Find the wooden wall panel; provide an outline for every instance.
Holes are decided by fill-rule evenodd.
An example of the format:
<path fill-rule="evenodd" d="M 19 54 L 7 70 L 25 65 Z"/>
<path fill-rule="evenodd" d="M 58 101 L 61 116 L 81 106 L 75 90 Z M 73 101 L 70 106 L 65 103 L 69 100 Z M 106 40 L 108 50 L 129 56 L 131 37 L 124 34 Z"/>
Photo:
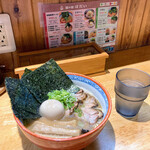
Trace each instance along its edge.
<path fill-rule="evenodd" d="M 125 22 L 126 12 L 128 4 L 128 0 L 121 0 L 120 2 L 119 13 L 118 20 L 117 29 L 116 44 L 115 42 L 116 46 L 115 44 L 115 50 L 120 50 L 121 49 L 121 45 L 123 32 L 124 24 Z"/>
<path fill-rule="evenodd" d="M 68 0 L 59 0 L 59 3 L 67 3 Z"/>
<path fill-rule="evenodd" d="M 136 42 L 137 44 L 138 37 L 140 30 L 141 25 L 144 12 L 146 1 L 147 0 L 129 0 L 127 9 L 126 14 L 125 22 L 123 31 L 123 35 L 121 45 L 121 49 L 125 49 L 132 48 L 136 47 Z"/>
<path fill-rule="evenodd" d="M 12 53 L 7 53 L 3 54 L 0 54 L 0 65 L 5 65 L 5 70 L 8 71 L 12 71 L 14 66 L 12 65 L 14 65 L 12 55 Z"/>
<path fill-rule="evenodd" d="M 89 1 L 93 1 L 91 0 L 25 0 L 0 0 L 0 13 L 2 12 L 7 13 L 10 15 L 13 27 L 14 34 L 17 48 L 17 52 L 24 52 L 36 50 L 41 49 L 45 49 L 45 43 L 43 29 L 40 25 L 39 19 L 38 8 L 38 4 L 39 2 L 48 3 L 63 3 L 70 2 Z M 118 25 L 117 31 L 116 44 L 116 50 L 120 51 L 118 50 L 133 48 L 148 45 L 150 45 L 150 20 L 149 22 L 150 14 L 150 0 L 120 0 L 120 5 Z M 11 57 L 16 55 L 9 53 L 7 54 L 0 54 L 0 64 L 6 64 L 6 67 L 8 70 L 13 68 L 14 65 L 17 66 L 16 59 L 16 57 Z M 15 64 L 13 64 L 13 59 L 15 60 Z M 118 56 L 120 55 L 116 54 L 114 55 Z M 142 56 L 140 57 L 146 57 L 144 56 L 140 55 Z M 117 59 L 117 57 L 114 58 Z M 138 57 L 140 56 L 139 54 Z"/>
<path fill-rule="evenodd" d="M 39 13 L 38 3 L 42 2 L 43 3 L 59 3 L 59 0 L 32 0 L 32 7 L 33 13 L 34 23 L 36 34 L 37 45 L 37 49 L 42 49 L 46 48 L 45 45 L 44 28 L 43 30 L 43 28 L 40 24 Z"/>
<path fill-rule="evenodd" d="M 4 12 L 9 13 L 11 17 L 15 34 L 15 36 L 17 47 L 17 51 L 28 51 L 40 49 L 44 49 L 45 47 L 44 36 L 42 27 L 40 27 L 38 11 L 38 2 L 49 3 L 62 3 L 67 2 L 88 1 L 92 1 L 90 0 L 27 0 L 26 2 L 22 0 L 10 0 L 4 1 L 6 0 L 1 0 Z M 138 46 L 140 46 L 150 44 L 149 39 L 149 24 L 150 24 L 148 20 L 149 16 L 148 17 L 149 7 L 149 0 L 147 0 L 147 5 L 145 0 L 120 0 L 120 10 L 118 25 L 116 44 L 116 50 L 131 48 Z M 19 12 L 15 12 L 13 8 L 17 8 L 15 10 L 19 8 Z M 146 4 L 146 6 L 146 10 L 144 11 L 145 7 Z M 144 13 L 144 17 L 142 20 L 143 14 Z M 142 27 L 141 25 L 142 22 Z"/>
<path fill-rule="evenodd" d="M 144 61 L 149 60 L 150 60 L 150 46 L 144 46 L 142 47 L 135 48 L 124 50 L 118 51 L 115 53 L 113 53 L 109 55 L 109 59 L 107 59 L 106 65 L 108 69 L 117 67 L 122 66 L 123 66 L 135 63 Z"/>
<path fill-rule="evenodd" d="M 87 1 L 87 0 L 59 0 L 59 3 L 69 3 L 78 2 L 82 2 Z M 89 0 L 89 1 L 93 1 L 91 0 Z"/>
<path fill-rule="evenodd" d="M 147 0 L 144 14 L 141 27 L 138 40 L 137 42 L 137 46 L 139 46 L 150 45 L 150 0 Z"/>
<path fill-rule="evenodd" d="M 2 11 L 1 0 L 0 1 L 0 13 L 2 13 Z"/>
<path fill-rule="evenodd" d="M 38 49 L 37 48 L 36 44 L 37 46 L 36 36 L 34 28 L 34 24 L 32 12 L 31 1 L 29 0 L 23 1 L 25 0 L 1 0 L 2 4 L 2 8 L 4 13 L 8 13 L 10 15 L 13 26 L 13 29 L 16 42 L 18 52 L 19 51 L 26 51 Z"/>

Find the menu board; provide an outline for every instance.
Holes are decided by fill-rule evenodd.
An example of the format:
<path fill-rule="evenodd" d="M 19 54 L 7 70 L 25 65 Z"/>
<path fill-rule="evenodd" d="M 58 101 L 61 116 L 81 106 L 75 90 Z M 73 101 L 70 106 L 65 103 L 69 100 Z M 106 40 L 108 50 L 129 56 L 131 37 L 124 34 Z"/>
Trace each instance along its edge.
<path fill-rule="evenodd" d="M 42 13 L 44 17 L 43 20 L 44 21 L 45 39 L 47 48 L 51 48 L 55 47 L 73 45 L 81 44 L 91 42 L 95 42 L 99 45 L 107 52 L 113 52 L 116 38 L 117 25 L 119 9 L 119 0 L 114 0 L 116 1 L 110 0 L 99 0 L 101 1 L 83 2 L 72 3 L 54 4 L 42 4 L 41 7 Z"/>

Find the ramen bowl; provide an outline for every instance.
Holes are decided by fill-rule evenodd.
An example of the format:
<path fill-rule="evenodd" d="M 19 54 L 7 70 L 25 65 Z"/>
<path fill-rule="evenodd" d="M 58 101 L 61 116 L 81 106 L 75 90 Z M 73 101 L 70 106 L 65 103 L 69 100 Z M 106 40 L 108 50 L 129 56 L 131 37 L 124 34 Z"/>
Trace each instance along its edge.
<path fill-rule="evenodd" d="M 78 86 L 84 89 L 85 89 L 94 95 L 100 103 L 104 114 L 102 122 L 95 128 L 92 130 L 86 133 L 79 136 L 74 137 L 65 139 L 55 138 L 51 138 L 38 135 L 32 132 L 25 127 L 18 118 L 14 116 L 17 123 L 19 127 L 25 136 L 32 142 L 44 150 L 71 150 L 69 149 L 76 150 L 81 149 L 87 146 L 95 140 L 104 127 L 110 115 L 112 106 L 111 100 L 109 95 L 105 88 L 99 83 L 91 78 L 87 76 L 75 73 L 66 73 L 71 80 Z"/>

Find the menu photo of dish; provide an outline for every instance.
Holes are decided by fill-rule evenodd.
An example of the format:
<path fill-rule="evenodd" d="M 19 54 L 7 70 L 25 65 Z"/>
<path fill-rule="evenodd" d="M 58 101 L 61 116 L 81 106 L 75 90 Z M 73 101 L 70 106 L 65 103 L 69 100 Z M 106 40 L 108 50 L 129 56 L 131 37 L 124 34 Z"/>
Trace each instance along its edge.
<path fill-rule="evenodd" d="M 73 45 L 73 33 L 63 33 L 61 36 L 60 40 L 61 40 L 60 46 L 61 45 L 65 45 L 65 46 L 69 45 Z"/>
<path fill-rule="evenodd" d="M 84 15 L 86 24 L 88 28 L 95 28 L 95 23 L 96 9 L 94 8 L 90 9 L 85 10 Z"/>
<path fill-rule="evenodd" d="M 117 36 L 113 34 L 109 36 L 110 41 L 115 41 L 115 36 Z"/>
<path fill-rule="evenodd" d="M 107 27 L 105 30 L 105 35 L 116 34 L 116 27 Z"/>
<path fill-rule="evenodd" d="M 74 23 L 68 23 L 70 22 L 66 23 L 60 24 L 60 32 L 68 32 L 66 33 L 72 32 L 74 27 L 73 24 Z"/>
<path fill-rule="evenodd" d="M 110 42 L 109 36 L 105 36 L 105 43 L 106 43 Z"/>
<path fill-rule="evenodd" d="M 108 17 L 116 16 L 118 12 L 118 8 L 116 7 L 111 7 L 108 12 Z"/>
<path fill-rule="evenodd" d="M 93 18 L 95 14 L 93 9 L 87 9 L 84 14 L 85 18 L 88 19 L 92 19 Z"/>
<path fill-rule="evenodd" d="M 111 42 L 115 41 L 115 35 L 108 35 L 110 36 L 105 36 L 105 43 Z"/>
<path fill-rule="evenodd" d="M 73 25 L 72 24 L 68 22 L 68 23 L 65 24 L 65 31 L 68 32 L 72 31 L 73 27 Z"/>
<path fill-rule="evenodd" d="M 61 31 L 66 32 L 71 32 L 73 29 L 73 15 L 71 11 L 64 11 L 66 12 L 61 12 L 59 13 L 60 27 Z"/>
<path fill-rule="evenodd" d="M 97 33 L 96 29 L 89 31 L 89 42 L 95 42 L 96 40 L 96 33 Z"/>
<path fill-rule="evenodd" d="M 111 42 L 115 41 L 116 35 L 116 27 L 107 27 L 105 30 L 106 39 L 105 40 L 105 44 L 107 42 Z"/>
<path fill-rule="evenodd" d="M 60 12 L 59 19 L 60 17 L 60 23 L 68 23 L 73 22 L 73 16 L 71 11 L 66 11 L 64 12 Z"/>
<path fill-rule="evenodd" d="M 110 19 L 109 18 L 109 23 L 114 24 L 117 22 L 118 18 L 118 8 L 116 7 L 110 7 L 110 9 L 108 11 L 108 16 Z"/>

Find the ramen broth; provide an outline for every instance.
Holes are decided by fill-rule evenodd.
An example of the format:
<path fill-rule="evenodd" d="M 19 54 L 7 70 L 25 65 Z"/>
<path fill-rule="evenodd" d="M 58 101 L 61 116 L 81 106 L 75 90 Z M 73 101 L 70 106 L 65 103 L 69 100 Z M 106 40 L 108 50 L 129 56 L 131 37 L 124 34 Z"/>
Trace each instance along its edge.
<path fill-rule="evenodd" d="M 86 100 L 85 98 L 81 103 L 81 100 L 76 108 L 76 110 L 81 110 L 81 113 L 79 117 L 79 112 L 74 110 L 72 113 L 68 114 L 68 113 L 70 110 L 69 109 L 65 110 L 65 113 L 62 119 L 58 120 L 50 120 L 44 117 L 42 117 L 38 119 L 31 122 L 29 123 L 31 124 L 27 125 L 27 128 L 33 132 L 41 136 L 49 137 L 54 138 L 68 138 L 78 136 L 82 134 L 86 133 L 90 131 L 100 124 L 103 119 L 103 114 L 101 106 L 98 100 L 88 91 L 82 88 L 82 89 L 81 93 L 80 91 L 77 96 L 75 95 L 77 98 L 77 99 L 81 99 L 78 96 L 80 95 L 83 99 L 83 95 L 81 95 L 81 94 L 82 90 L 86 96 Z M 101 115 L 101 117 L 97 118 L 99 117 L 96 115 Z M 88 105 L 90 105 L 90 101 L 91 102 L 91 106 Z M 91 114 L 89 114 L 90 112 L 91 110 Z M 76 105 L 74 105 L 75 108 Z M 100 114 L 97 113 L 100 112 Z M 94 105 L 95 102 L 95 107 Z M 91 101 L 90 100 L 91 97 Z"/>

